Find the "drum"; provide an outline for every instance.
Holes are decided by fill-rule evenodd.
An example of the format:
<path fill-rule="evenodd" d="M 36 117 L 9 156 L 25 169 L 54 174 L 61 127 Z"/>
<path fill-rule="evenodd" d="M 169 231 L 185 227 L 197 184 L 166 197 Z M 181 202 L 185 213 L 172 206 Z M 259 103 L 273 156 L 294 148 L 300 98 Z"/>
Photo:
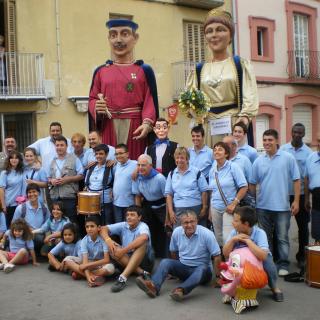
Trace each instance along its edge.
<path fill-rule="evenodd" d="M 78 214 L 91 215 L 99 214 L 101 213 L 100 202 L 100 193 L 96 192 L 79 192 L 78 195 Z"/>
<path fill-rule="evenodd" d="M 308 285 L 311 286 L 320 288 L 320 246 L 308 246 L 310 247 L 306 247 L 306 263 L 307 261 L 306 268 L 306 275 L 305 280 Z"/>

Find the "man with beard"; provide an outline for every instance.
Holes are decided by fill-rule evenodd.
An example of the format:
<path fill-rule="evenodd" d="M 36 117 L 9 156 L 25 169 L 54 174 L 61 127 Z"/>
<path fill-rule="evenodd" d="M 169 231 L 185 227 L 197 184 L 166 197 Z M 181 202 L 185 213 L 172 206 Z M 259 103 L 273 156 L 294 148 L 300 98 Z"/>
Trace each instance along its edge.
<path fill-rule="evenodd" d="M 49 136 L 44 138 L 39 139 L 29 146 L 30 147 L 35 149 L 37 153 L 41 158 L 42 166 L 45 170 L 48 175 L 50 170 L 50 165 L 53 159 L 57 156 L 56 151 L 55 140 L 58 136 L 62 135 L 62 127 L 60 123 L 58 122 L 53 122 L 50 124 L 49 131 Z M 70 139 L 67 139 L 68 143 L 67 142 L 68 147 L 67 152 L 71 154 L 73 150 L 72 145 Z"/>
<path fill-rule="evenodd" d="M 134 49 L 139 37 L 136 31 L 138 26 L 135 22 L 125 19 L 114 19 L 109 21 L 105 24 L 109 30 L 108 38 L 114 60 L 109 60 L 103 65 L 97 68 L 94 73 L 89 96 L 89 110 L 91 117 L 95 124 L 97 129 L 102 132 L 102 142 L 106 144 L 115 146 L 122 143 L 128 145 L 129 151 L 132 159 L 137 159 L 140 154 L 144 153 L 147 142 L 146 137 L 153 129 L 154 120 L 158 117 L 158 103 L 155 77 L 152 69 L 149 65 L 144 64 L 142 60 L 135 60 L 133 55 Z"/>

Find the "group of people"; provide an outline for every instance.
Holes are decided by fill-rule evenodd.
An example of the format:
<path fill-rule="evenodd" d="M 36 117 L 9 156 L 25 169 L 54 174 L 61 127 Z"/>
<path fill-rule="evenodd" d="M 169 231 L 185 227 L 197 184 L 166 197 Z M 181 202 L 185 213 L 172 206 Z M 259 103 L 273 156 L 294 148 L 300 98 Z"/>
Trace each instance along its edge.
<path fill-rule="evenodd" d="M 157 90 L 153 70 L 141 60 L 134 61 L 133 49 L 138 39 L 137 24 L 131 20 L 117 19 L 108 21 L 109 39 L 114 61 L 109 60 L 94 72 L 89 99 L 89 113 L 95 129 L 88 134 L 89 149 L 85 149 L 86 137 L 80 133 L 73 134 L 70 140 L 63 136 L 61 124 L 57 122 L 50 123 L 49 136 L 38 140 L 25 149 L 23 155 L 17 151 L 14 137 L 6 137 L 1 155 L 0 198 L 2 206 L 0 235 L 3 247 L 9 249 L 0 251 L 0 268 L 9 273 L 18 264 L 27 264 L 30 252 L 34 266 L 37 264 L 37 253 L 48 257 L 50 271 L 71 272 L 73 279 L 85 278 L 90 287 L 98 286 L 120 269 L 116 282 L 111 287 L 112 292 L 119 292 L 126 287 L 128 277 L 135 272 L 137 286 L 153 298 L 159 294 L 161 286 L 168 274 L 183 281 L 169 295 L 179 302 L 198 285 L 219 277 L 219 262 L 228 256 L 239 242 L 247 246 L 263 263 L 275 301 L 283 301 L 283 294 L 277 285 L 277 277 L 287 275 L 289 271 L 289 230 L 291 214 L 295 215 L 299 231 L 299 250 L 296 257 L 300 266 L 305 263 L 304 247 L 309 243 L 310 190 L 312 194 L 312 237 L 320 243 L 320 210 L 319 206 L 320 170 L 320 140 L 318 140 L 318 151 L 314 152 L 302 142 L 305 132 L 304 124 L 298 123 L 292 127 L 292 141 L 280 147 L 278 133 L 275 129 L 266 130 L 263 135 L 264 154 L 260 155 L 248 142 L 252 141 L 251 121 L 258 111 L 257 86 L 249 61 L 238 57 L 229 57 L 227 48 L 232 40 L 234 28 L 230 14 L 220 10 L 212 10 L 204 22 L 204 36 L 213 55 L 213 61 L 198 66 L 189 78 L 187 86 L 196 87 L 206 92 L 212 104 L 206 123 L 230 121 L 229 134 L 215 135 L 206 125 L 196 125 L 191 130 L 192 147 L 184 147 L 169 139 L 169 122 L 158 116 Z M 77 215 L 77 197 L 80 190 L 100 193 L 101 213 L 96 215 Z M 152 275 L 155 257 L 163 258 Z"/>

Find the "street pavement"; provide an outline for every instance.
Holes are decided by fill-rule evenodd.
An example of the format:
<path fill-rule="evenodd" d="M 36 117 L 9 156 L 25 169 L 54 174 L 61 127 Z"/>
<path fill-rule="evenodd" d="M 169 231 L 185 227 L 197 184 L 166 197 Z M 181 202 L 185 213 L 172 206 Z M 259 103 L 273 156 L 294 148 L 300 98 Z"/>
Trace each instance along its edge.
<path fill-rule="evenodd" d="M 176 280 L 169 280 L 164 283 L 159 297 L 151 299 L 135 285 L 134 276 L 129 279 L 127 288 L 119 293 L 110 293 L 111 282 L 97 288 L 89 288 L 85 281 L 75 281 L 68 275 L 57 273 L 52 273 L 47 270 L 47 263 L 43 262 L 39 267 L 28 266 L 20 267 L 10 274 L 0 273 L 0 286 L 1 290 L 0 305 L 0 320 L 78 320 L 105 319 L 162 320 L 181 319 L 185 320 L 220 319 L 273 319 L 290 320 L 299 319 L 304 320 L 319 319 L 320 303 L 320 289 L 308 287 L 305 283 L 288 283 L 279 278 L 279 285 L 284 291 L 285 301 L 281 303 L 274 302 L 268 288 L 259 291 L 258 298 L 260 305 L 257 309 L 236 316 L 231 306 L 222 304 L 221 300 L 222 296 L 219 289 L 208 286 L 201 286 L 197 288 L 182 302 L 175 302 L 168 295 L 176 284 Z M 292 220 L 291 237 L 292 248 L 291 253 L 291 271 L 298 271 L 293 257 L 296 251 L 297 241 L 295 221 Z"/>

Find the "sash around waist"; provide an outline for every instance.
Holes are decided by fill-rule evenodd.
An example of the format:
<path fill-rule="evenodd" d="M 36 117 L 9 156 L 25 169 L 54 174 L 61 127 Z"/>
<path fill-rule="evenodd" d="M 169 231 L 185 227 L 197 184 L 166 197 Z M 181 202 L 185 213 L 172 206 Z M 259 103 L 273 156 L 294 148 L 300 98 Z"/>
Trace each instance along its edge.
<path fill-rule="evenodd" d="M 227 111 L 233 109 L 238 109 L 238 105 L 236 104 L 230 104 L 232 105 L 228 105 L 219 107 L 211 107 L 209 110 L 209 112 L 216 114 L 219 114 Z"/>
<path fill-rule="evenodd" d="M 166 203 L 166 199 L 165 198 L 161 198 L 157 200 L 151 201 L 149 201 L 144 198 L 143 204 L 145 204 L 151 206 L 158 206 L 162 205 Z"/>
<path fill-rule="evenodd" d="M 130 107 L 119 109 L 113 109 L 112 107 L 108 107 L 109 111 L 112 115 L 113 118 L 118 119 L 126 119 L 131 118 L 129 119 L 136 118 L 140 118 L 141 116 L 142 108 L 138 106 L 134 107 Z"/>

